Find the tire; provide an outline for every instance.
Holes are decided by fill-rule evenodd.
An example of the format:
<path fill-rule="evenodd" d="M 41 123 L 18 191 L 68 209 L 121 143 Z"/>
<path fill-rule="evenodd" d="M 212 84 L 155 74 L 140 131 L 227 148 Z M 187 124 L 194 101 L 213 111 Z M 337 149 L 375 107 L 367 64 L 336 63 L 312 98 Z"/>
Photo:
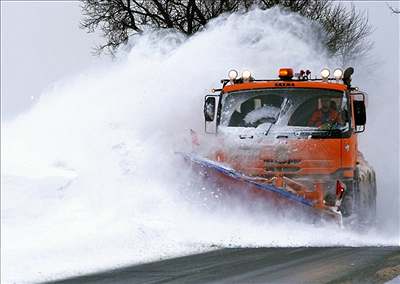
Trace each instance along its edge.
<path fill-rule="evenodd" d="M 371 170 L 370 175 L 369 186 L 370 184 L 369 193 L 369 218 L 371 222 L 375 222 L 376 218 L 376 209 L 377 201 L 376 203 L 377 193 L 376 175 L 374 171 L 375 170 Z"/>
<path fill-rule="evenodd" d="M 346 190 L 343 197 L 342 203 L 339 209 L 342 214 L 343 217 L 349 217 L 356 213 L 356 206 L 355 206 L 357 198 L 356 197 L 356 191 L 357 185 L 355 184 L 355 180 L 353 180 L 345 182 L 346 188 Z"/>
<path fill-rule="evenodd" d="M 354 173 L 354 180 L 346 182 L 346 192 L 342 202 L 341 210 L 343 217 L 350 217 L 356 224 L 369 226 L 375 222 L 376 214 L 376 184 L 375 173 L 371 168 L 364 172 L 358 166 Z"/>

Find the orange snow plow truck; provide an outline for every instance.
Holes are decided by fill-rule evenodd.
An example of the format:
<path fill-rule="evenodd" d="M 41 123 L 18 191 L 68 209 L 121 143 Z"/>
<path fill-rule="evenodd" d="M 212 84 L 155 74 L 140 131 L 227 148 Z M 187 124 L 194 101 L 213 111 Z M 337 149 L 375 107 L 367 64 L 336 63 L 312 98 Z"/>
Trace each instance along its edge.
<path fill-rule="evenodd" d="M 222 88 L 212 90 L 213 94 L 206 96 L 204 104 L 205 130 L 204 143 L 198 143 L 198 136 L 191 138 L 201 148 L 202 144 L 214 144 L 201 154 L 201 150 L 186 154 L 186 158 L 202 175 L 227 191 L 247 192 L 250 196 L 263 197 L 284 210 L 289 206 L 301 207 L 314 215 L 335 220 L 341 224 L 370 224 L 375 219 L 376 201 L 376 184 L 375 173 L 358 150 L 358 134 L 365 130 L 366 118 L 365 93 L 350 84 L 354 69 L 350 67 L 345 70 L 337 69 L 332 73 L 326 68 L 322 70 L 319 78 L 312 78 L 309 70 L 296 73 L 290 68 L 283 68 L 279 70 L 278 78 L 261 80 L 254 78 L 250 71 L 244 71 L 240 77 L 237 71 L 231 70 L 228 75 L 228 79 L 221 80 Z"/>

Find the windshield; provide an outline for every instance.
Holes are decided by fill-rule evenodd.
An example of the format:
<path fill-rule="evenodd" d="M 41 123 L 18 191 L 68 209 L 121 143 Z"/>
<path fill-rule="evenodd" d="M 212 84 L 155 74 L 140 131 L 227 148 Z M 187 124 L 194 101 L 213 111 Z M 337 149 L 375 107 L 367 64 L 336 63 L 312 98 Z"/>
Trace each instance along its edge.
<path fill-rule="evenodd" d="M 235 127 L 256 128 L 266 124 L 281 128 L 291 129 L 296 128 L 311 131 L 322 131 L 327 130 L 331 132 L 335 130 L 343 131 L 349 127 L 348 103 L 345 93 L 341 91 L 317 89 L 284 88 L 286 89 L 271 89 L 240 91 L 229 93 L 223 97 L 221 119 L 221 126 L 225 126 L 231 128 Z"/>

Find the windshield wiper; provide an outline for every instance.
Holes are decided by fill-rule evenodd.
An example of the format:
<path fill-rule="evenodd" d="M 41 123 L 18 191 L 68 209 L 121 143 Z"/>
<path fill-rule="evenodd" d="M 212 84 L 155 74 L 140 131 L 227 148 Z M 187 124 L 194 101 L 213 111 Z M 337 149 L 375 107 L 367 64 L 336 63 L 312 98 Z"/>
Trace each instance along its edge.
<path fill-rule="evenodd" d="M 288 102 L 288 100 L 289 99 L 285 98 L 283 103 L 281 104 L 279 112 L 277 116 L 273 118 L 271 116 L 271 120 L 270 125 L 268 129 L 265 133 L 265 137 L 266 135 L 267 137 L 272 127 L 278 120 L 283 110 L 286 106 Z"/>
<path fill-rule="evenodd" d="M 270 130 L 275 123 L 277 122 L 277 118 L 273 118 L 275 119 L 271 119 L 271 121 L 269 127 L 265 133 L 264 132 L 265 136 L 269 136 L 268 135 L 270 131 Z M 278 116 L 279 118 L 279 115 Z"/>

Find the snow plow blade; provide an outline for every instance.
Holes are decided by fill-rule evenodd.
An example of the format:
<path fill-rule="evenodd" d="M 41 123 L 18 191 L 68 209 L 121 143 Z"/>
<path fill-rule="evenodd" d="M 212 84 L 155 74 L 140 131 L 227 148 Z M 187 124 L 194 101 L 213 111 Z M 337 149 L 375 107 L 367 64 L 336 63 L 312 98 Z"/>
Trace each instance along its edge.
<path fill-rule="evenodd" d="M 279 210 L 283 210 L 292 209 L 299 210 L 307 216 L 314 220 L 318 219 L 323 220 L 333 221 L 342 226 L 342 214 L 334 208 L 326 206 L 321 206 L 315 202 L 307 199 L 295 193 L 288 191 L 283 187 L 281 188 L 267 182 L 267 179 L 247 176 L 237 171 L 222 164 L 199 156 L 195 154 L 178 153 L 184 157 L 185 161 L 189 163 L 193 171 L 212 184 L 219 187 L 229 194 L 244 196 L 251 199 L 264 199 Z"/>

